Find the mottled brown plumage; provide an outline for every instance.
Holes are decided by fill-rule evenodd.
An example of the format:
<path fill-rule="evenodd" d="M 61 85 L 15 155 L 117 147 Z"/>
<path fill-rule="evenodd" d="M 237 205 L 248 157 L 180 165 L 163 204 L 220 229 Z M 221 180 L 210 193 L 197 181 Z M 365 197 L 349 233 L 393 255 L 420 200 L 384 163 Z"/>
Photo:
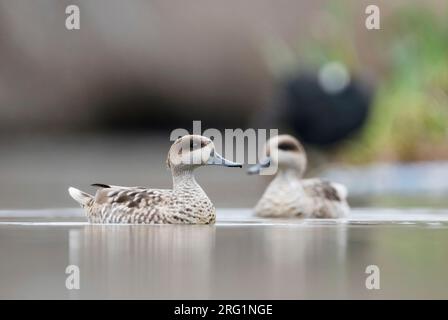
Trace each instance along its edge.
<path fill-rule="evenodd" d="M 215 164 L 233 167 L 242 165 L 224 159 L 215 152 L 213 142 L 206 137 L 190 135 L 178 139 L 171 147 L 167 158 L 167 165 L 171 170 L 173 178 L 173 189 L 149 189 L 142 187 L 131 187 L 111 186 L 103 184 L 94 184 L 98 189 L 95 196 L 90 195 L 75 188 L 69 188 L 70 195 L 79 202 L 86 212 L 88 219 L 91 223 L 119 223 L 142 224 L 209 224 L 215 222 L 215 208 L 206 194 L 196 181 L 193 174 L 194 169 L 202 165 Z"/>

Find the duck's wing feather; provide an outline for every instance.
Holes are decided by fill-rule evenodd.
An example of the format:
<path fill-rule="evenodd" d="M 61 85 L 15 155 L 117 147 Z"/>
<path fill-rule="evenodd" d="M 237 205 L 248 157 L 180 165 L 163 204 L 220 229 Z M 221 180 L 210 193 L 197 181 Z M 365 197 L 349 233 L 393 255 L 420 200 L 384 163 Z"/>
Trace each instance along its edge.
<path fill-rule="evenodd" d="M 129 187 L 109 186 L 109 188 L 102 188 L 98 189 L 91 207 L 87 214 L 90 221 L 96 223 L 165 223 L 166 215 L 166 209 L 170 203 L 173 203 L 173 191 L 161 189 L 150 189 L 139 187 Z"/>
<path fill-rule="evenodd" d="M 92 184 L 91 185 L 91 186 L 101 188 L 111 188 L 111 186 L 109 185 L 104 184 L 100 183 L 94 183 Z"/>
<path fill-rule="evenodd" d="M 308 179 L 302 181 L 304 192 L 308 195 L 310 199 L 313 199 L 312 204 L 313 209 L 312 212 L 311 217 L 320 218 L 340 218 L 345 216 L 349 213 L 350 209 L 346 200 L 347 191 L 345 186 L 339 184 L 318 179 Z"/>
<path fill-rule="evenodd" d="M 341 202 L 345 200 L 347 192 L 344 186 L 342 185 L 323 180 L 319 179 L 306 179 L 302 181 L 303 187 L 306 194 L 311 197 L 316 198 L 323 198 L 327 200 L 332 201 Z"/>
<path fill-rule="evenodd" d="M 145 206 L 149 207 L 153 207 L 158 205 L 162 205 L 171 199 L 172 195 L 172 191 L 163 189 L 149 189 L 141 187 L 131 187 L 111 186 L 108 188 L 103 188 L 98 190 L 95 197 L 95 202 L 100 205 L 104 204 L 113 205 L 118 205 L 129 208 L 133 208 Z"/>
<path fill-rule="evenodd" d="M 95 184 L 91 184 L 91 186 L 101 188 L 110 189 L 114 188 L 129 189 L 127 190 L 134 189 L 145 189 L 145 187 L 140 186 L 128 187 L 122 186 L 110 185 L 99 183 L 93 183 Z"/>

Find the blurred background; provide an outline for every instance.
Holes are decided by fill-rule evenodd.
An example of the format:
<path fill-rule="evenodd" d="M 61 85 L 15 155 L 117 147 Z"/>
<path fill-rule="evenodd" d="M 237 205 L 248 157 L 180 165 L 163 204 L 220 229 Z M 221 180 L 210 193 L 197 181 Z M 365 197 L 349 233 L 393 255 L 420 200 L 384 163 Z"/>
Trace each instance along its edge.
<path fill-rule="evenodd" d="M 0 0 L 0 209 L 76 207 L 66 191 L 69 184 L 90 192 L 88 185 L 95 182 L 170 188 L 172 179 L 165 167 L 165 157 L 170 146 L 169 133 L 176 128 L 192 129 L 192 120 L 202 120 L 202 128 L 278 128 L 280 133 L 291 133 L 303 141 L 310 158 L 309 176 L 323 176 L 346 184 L 350 191 L 350 203 L 356 206 L 409 206 L 442 207 L 448 204 L 448 1 L 396 0 L 392 1 L 326 0 L 167 1 L 159 0 L 69 0 Z M 203 168 L 198 171 L 198 180 L 218 207 L 252 207 L 259 198 L 270 178 L 246 176 L 243 170 L 223 168 Z M 70 3 L 80 7 L 80 30 L 67 31 L 65 9 Z M 365 9 L 371 3 L 380 7 L 380 30 L 367 30 Z"/>

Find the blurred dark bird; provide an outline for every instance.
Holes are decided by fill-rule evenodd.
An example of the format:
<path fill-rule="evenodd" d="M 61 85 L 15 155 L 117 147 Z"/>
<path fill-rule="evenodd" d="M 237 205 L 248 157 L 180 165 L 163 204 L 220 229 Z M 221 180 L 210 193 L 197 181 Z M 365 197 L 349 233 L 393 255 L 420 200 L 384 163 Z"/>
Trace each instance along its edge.
<path fill-rule="evenodd" d="M 348 137 L 362 127 L 367 119 L 371 102 L 371 93 L 360 80 L 352 79 L 341 64 L 327 64 L 317 73 L 303 73 L 284 82 L 281 87 L 281 109 L 280 122 L 288 125 L 304 143 L 311 145 L 332 145 Z"/>

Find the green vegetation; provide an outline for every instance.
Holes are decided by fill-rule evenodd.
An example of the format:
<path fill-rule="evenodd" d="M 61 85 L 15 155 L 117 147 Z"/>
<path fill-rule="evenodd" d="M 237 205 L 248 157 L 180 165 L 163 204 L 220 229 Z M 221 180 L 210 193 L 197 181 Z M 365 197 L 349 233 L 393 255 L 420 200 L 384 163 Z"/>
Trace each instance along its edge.
<path fill-rule="evenodd" d="M 427 9 L 421 8 L 399 8 L 381 21 L 381 30 L 370 32 L 369 55 L 375 57 L 369 61 L 377 65 L 367 64 L 367 68 L 380 70 L 373 106 L 368 122 L 360 134 L 346 142 L 337 153 L 338 158 L 347 162 L 361 163 L 377 160 L 415 161 L 422 160 L 448 159 L 448 20 Z M 347 17 L 332 9 L 332 15 L 341 25 L 335 38 L 334 34 L 327 39 L 311 46 L 308 57 L 314 57 L 307 62 L 316 63 L 332 60 L 338 60 L 347 64 L 355 74 L 363 74 L 365 62 L 359 49 L 363 45 L 357 45 L 353 32 L 347 29 Z"/>

